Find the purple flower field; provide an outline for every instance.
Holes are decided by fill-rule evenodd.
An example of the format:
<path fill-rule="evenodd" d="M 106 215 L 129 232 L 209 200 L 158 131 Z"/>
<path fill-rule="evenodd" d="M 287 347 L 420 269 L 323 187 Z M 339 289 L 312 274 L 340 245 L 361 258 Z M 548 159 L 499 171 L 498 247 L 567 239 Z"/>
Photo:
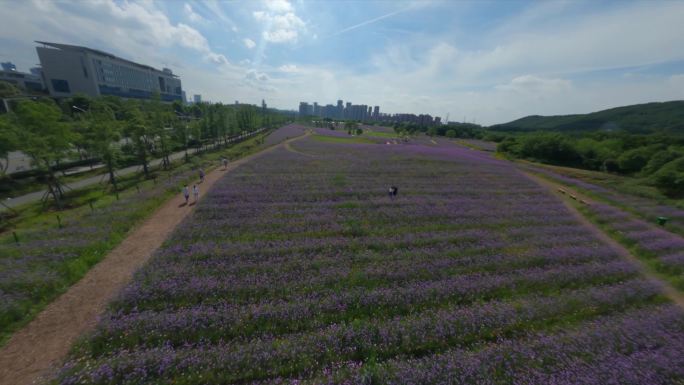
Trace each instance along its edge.
<path fill-rule="evenodd" d="M 392 145 L 326 142 L 309 137 L 290 144 L 294 151 L 281 147 L 237 168 L 215 184 L 213 189 L 112 303 L 94 331 L 77 344 L 53 382 L 60 384 L 636 384 L 674 384 L 684 382 L 684 311 L 669 302 L 658 285 L 578 222 L 555 196 L 526 177 L 510 162 L 496 160 L 487 154 L 446 143 Z M 391 184 L 399 187 L 398 197 L 390 198 L 386 191 Z"/>
<path fill-rule="evenodd" d="M 301 125 L 295 124 L 291 124 L 278 128 L 278 129 L 265 138 L 264 145 L 267 146 L 271 146 L 279 143 L 285 140 L 299 136 L 303 135 L 306 131 L 307 127 Z"/>
<path fill-rule="evenodd" d="M 66 215 L 62 214 L 62 227 L 58 228 L 56 220 L 45 223 L 39 223 L 32 229 L 17 231 L 20 242 L 16 244 L 12 236 L 6 234 L 0 246 L 0 317 L 0 333 L 7 334 L 17 325 L 33 316 L 36 307 L 49 302 L 63 292 L 91 266 L 100 260 L 103 255 L 124 236 L 126 232 L 150 210 L 164 200 L 166 191 L 177 191 L 179 184 L 195 172 L 185 172 L 168 179 L 162 180 L 154 185 L 141 188 L 140 193 L 129 191 L 121 194 L 121 199 L 103 207 L 96 205 L 93 211 L 86 206 Z"/>
<path fill-rule="evenodd" d="M 660 203 L 655 200 L 633 195 L 624 194 L 614 190 L 607 186 L 603 186 L 581 180 L 577 178 L 559 173 L 542 166 L 520 165 L 522 167 L 568 186 L 579 188 L 588 192 L 606 202 L 624 209 L 654 224 L 657 217 L 662 216 L 669 218 L 668 229 L 681 235 L 684 236 L 684 209 L 676 207 L 673 205 Z"/>
<path fill-rule="evenodd" d="M 684 235 L 680 226 L 684 218 L 684 211 L 675 207 L 663 205 L 659 205 L 648 199 L 622 194 L 604 187 L 554 172 L 545 168 L 528 165 L 522 167 L 563 184 L 588 191 L 608 203 L 596 203 L 582 209 L 620 240 L 624 244 L 634 250 L 636 254 L 644 258 L 654 269 L 668 277 L 673 284 L 680 289 L 684 290 Z M 653 219 L 661 215 L 666 216 L 672 220 L 664 228 L 655 224 Z M 621 209 L 625 206 L 629 206 L 629 210 Z"/>
<path fill-rule="evenodd" d="M 669 276 L 676 286 L 684 290 L 684 238 L 657 226 L 639 219 L 613 206 L 606 204 L 595 204 L 585 209 L 600 223 L 616 234 L 626 243 L 636 249 L 639 254 L 647 257 L 658 271 Z"/>

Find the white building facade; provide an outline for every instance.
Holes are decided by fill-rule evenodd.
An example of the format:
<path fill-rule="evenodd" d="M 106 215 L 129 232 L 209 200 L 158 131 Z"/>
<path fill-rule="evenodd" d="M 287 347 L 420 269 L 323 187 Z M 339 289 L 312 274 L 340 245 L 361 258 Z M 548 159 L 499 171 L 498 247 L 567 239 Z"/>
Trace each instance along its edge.
<path fill-rule="evenodd" d="M 110 95 L 126 98 L 150 99 L 155 93 L 159 93 L 161 100 L 167 102 L 182 101 L 182 93 L 181 80 L 168 69 L 159 70 L 149 66 L 133 62 L 102 51 L 80 46 L 43 42 L 37 41 L 44 46 L 36 47 L 41 64 L 45 85 L 52 97 L 68 97 L 77 94 L 83 94 L 91 96 Z"/>

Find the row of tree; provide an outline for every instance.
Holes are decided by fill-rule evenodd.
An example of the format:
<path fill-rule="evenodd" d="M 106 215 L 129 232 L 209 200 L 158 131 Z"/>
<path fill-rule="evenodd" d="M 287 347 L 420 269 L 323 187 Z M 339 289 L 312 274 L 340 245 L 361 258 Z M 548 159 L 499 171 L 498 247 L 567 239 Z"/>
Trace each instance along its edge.
<path fill-rule="evenodd" d="M 56 101 L 50 98 L 20 99 L 13 102 L 11 111 L 0 116 L 0 169 L 4 176 L 8 165 L 8 152 L 21 151 L 29 157 L 35 170 L 45 182 L 49 193 L 60 207 L 64 192 L 57 170 L 66 162 L 77 160 L 96 162 L 102 162 L 106 167 L 112 187 L 117 190 L 115 171 L 121 164 L 140 164 L 146 177 L 150 177 L 150 160 L 161 157 L 163 168 L 171 167 L 169 156 L 175 151 L 185 150 L 187 160 L 189 148 L 200 151 L 208 146 L 227 145 L 230 138 L 251 132 L 260 127 L 272 127 L 283 123 L 288 117 L 249 105 L 195 104 L 191 106 L 185 106 L 178 102 L 171 104 L 161 102 L 158 96 L 150 100 L 126 100 L 111 96 L 92 98 L 78 96 Z"/>
<path fill-rule="evenodd" d="M 666 194 L 675 197 L 684 196 L 684 135 L 666 134 L 638 134 L 597 132 L 592 134 L 575 135 L 546 132 L 533 132 L 533 133 L 508 136 L 499 143 L 497 151 L 514 157 L 534 160 L 552 164 L 630 175 L 644 178 Z"/>
<path fill-rule="evenodd" d="M 404 133 L 410 135 L 414 135 L 418 133 L 424 133 L 430 136 L 443 136 L 453 138 L 465 138 L 482 139 L 487 136 L 487 132 L 483 127 L 476 124 L 468 123 L 461 123 L 453 122 L 443 125 L 422 125 L 415 123 L 404 122 L 400 123 L 394 123 L 393 127 L 396 133 Z"/>

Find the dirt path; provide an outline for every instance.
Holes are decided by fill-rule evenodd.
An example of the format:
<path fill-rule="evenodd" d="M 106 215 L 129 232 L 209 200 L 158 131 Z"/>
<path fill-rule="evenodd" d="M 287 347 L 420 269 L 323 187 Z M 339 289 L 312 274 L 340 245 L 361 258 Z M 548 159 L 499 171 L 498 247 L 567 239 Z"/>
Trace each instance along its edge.
<path fill-rule="evenodd" d="M 593 202 L 583 195 L 568 187 L 547 180 L 528 172 L 518 169 L 525 175 L 540 185 L 547 188 L 560 199 L 574 217 L 584 225 L 592 229 L 597 236 L 621 255 L 636 265 L 645 276 L 656 281 L 660 284 L 665 295 L 682 308 L 684 308 L 684 294 L 671 285 L 667 282 L 659 278 L 657 274 L 621 244 L 607 234 L 595 224 L 587 219 L 576 207 L 571 201 L 584 202 L 584 204 L 592 204 Z"/>
<path fill-rule="evenodd" d="M 288 151 L 301 155 L 309 157 L 316 157 L 315 155 L 306 153 L 295 149 L 289 144 L 291 143 L 285 143 L 284 146 Z"/>
<path fill-rule="evenodd" d="M 180 193 L 160 207 L 141 225 L 65 293 L 50 304 L 27 325 L 15 333 L 4 347 L 0 351 L 0 385 L 21 385 L 38 383 L 50 374 L 63 360 L 76 339 L 94 327 L 98 316 L 104 311 L 107 304 L 131 279 L 134 272 L 147 262 L 153 253 L 173 230 L 193 209 L 195 205 L 185 206 Z M 226 170 L 220 167 L 208 173 L 200 187 L 200 198 L 227 172 L 263 154 L 307 136 L 307 134 L 283 142 L 277 145 L 230 163 Z"/>

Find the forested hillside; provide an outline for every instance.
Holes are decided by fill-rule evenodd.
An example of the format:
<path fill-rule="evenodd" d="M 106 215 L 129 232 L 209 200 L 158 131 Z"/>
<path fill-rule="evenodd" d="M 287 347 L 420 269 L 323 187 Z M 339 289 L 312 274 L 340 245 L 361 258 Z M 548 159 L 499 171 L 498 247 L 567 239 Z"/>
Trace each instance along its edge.
<path fill-rule="evenodd" d="M 619 107 L 587 114 L 548 116 L 531 115 L 511 122 L 491 126 L 490 129 L 500 131 L 534 131 L 541 130 L 570 132 L 577 131 L 612 131 L 621 130 L 633 133 L 678 132 L 684 132 L 684 101 L 672 101 L 668 102 L 657 102 Z"/>

